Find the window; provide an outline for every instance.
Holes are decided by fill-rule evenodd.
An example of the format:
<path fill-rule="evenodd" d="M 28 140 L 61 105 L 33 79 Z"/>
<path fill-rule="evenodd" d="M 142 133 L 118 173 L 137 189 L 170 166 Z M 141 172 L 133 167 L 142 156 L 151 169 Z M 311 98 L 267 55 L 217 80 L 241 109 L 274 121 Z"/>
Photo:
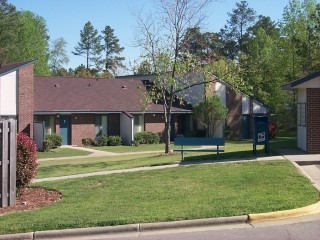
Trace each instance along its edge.
<path fill-rule="evenodd" d="M 45 128 L 46 134 L 54 134 L 55 132 L 55 116 L 43 115 L 37 115 L 39 116 L 34 116 L 34 120 L 37 121 L 41 122 L 45 122 Z"/>
<path fill-rule="evenodd" d="M 306 103 L 298 103 L 297 116 L 297 125 L 300 126 L 306 126 Z"/>
<path fill-rule="evenodd" d="M 135 126 L 139 126 L 140 124 L 140 115 L 134 115 L 134 124 Z"/>
<path fill-rule="evenodd" d="M 107 115 L 96 115 L 95 118 L 95 134 L 96 136 L 103 135 L 107 135 Z"/>

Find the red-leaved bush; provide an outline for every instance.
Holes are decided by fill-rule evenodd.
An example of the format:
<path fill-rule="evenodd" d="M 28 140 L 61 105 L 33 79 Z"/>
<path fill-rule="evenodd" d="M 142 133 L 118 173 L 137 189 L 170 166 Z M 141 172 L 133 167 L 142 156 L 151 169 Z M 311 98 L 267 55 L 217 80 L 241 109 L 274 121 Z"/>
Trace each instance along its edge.
<path fill-rule="evenodd" d="M 270 122 L 269 125 L 269 137 L 270 139 L 274 139 L 278 133 L 278 125 L 276 123 L 272 122 Z"/>
<path fill-rule="evenodd" d="M 16 178 L 16 184 L 17 188 L 20 188 L 25 186 L 29 184 L 36 175 L 37 173 L 38 161 L 37 148 L 35 143 L 29 136 L 24 133 L 21 132 L 17 134 L 17 155 Z"/>

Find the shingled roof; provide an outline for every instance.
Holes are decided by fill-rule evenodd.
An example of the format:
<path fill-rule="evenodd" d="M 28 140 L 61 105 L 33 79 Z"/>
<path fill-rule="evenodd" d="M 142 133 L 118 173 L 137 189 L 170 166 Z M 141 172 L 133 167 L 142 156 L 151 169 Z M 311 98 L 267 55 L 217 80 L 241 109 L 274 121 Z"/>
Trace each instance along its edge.
<path fill-rule="evenodd" d="M 34 82 L 34 109 L 35 113 L 62 112 L 128 112 L 132 113 L 137 112 L 142 112 L 143 107 L 141 93 L 141 89 L 145 88 L 140 80 L 124 79 L 110 79 L 67 77 L 35 77 Z M 148 108 L 147 112 L 163 112 L 162 105 L 158 104 L 153 104 Z M 179 108 L 173 108 L 173 112 L 190 112 L 190 110 Z"/>
<path fill-rule="evenodd" d="M 36 62 L 36 60 L 31 60 L 29 61 L 28 61 L 16 63 L 0 66 L 0 76 L 4 75 L 26 66 L 30 64 L 32 64 Z"/>

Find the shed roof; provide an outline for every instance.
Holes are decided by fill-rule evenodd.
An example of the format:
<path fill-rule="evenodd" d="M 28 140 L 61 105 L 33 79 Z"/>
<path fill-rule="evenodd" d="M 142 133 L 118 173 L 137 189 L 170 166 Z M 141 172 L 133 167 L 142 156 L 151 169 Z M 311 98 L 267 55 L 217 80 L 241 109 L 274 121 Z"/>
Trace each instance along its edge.
<path fill-rule="evenodd" d="M 145 88 L 141 81 L 129 79 L 112 79 L 90 78 L 66 77 L 35 77 L 34 88 L 34 110 L 36 113 L 61 112 L 127 112 L 131 113 L 136 112 L 142 112 L 143 106 L 141 91 Z M 163 112 L 162 104 L 151 104 L 147 111 L 148 112 Z M 173 112 L 189 112 L 191 111 L 181 108 L 173 108 Z"/>
<path fill-rule="evenodd" d="M 18 69 L 19 69 L 28 65 L 32 64 L 36 62 L 36 60 L 31 60 L 29 61 L 28 61 L 16 63 L 0 66 L 0 76 L 2 76 L 17 70 Z"/>
<path fill-rule="evenodd" d="M 313 80 L 320 77 L 320 71 L 313 73 L 304 77 L 293 81 L 286 84 L 282 86 L 282 89 L 287 90 L 289 90 L 293 88 L 296 88 L 303 84 Z M 320 86 L 320 81 L 318 82 L 319 86 Z"/>

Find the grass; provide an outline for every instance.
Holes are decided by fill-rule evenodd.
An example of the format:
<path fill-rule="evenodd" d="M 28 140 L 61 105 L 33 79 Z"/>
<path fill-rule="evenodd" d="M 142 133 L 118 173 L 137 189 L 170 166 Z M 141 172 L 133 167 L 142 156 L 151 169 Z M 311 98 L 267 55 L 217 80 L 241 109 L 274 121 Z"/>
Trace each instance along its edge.
<path fill-rule="evenodd" d="M 164 151 L 165 147 L 165 144 L 142 144 L 138 146 L 108 146 L 95 147 L 93 146 L 88 148 L 104 151 L 118 153 L 134 152 L 153 151 Z"/>
<path fill-rule="evenodd" d="M 53 177 L 77 174 L 93 172 L 148 166 L 163 165 L 177 163 L 181 162 L 181 156 L 179 152 L 174 155 L 164 156 L 159 153 L 148 153 L 146 154 L 124 155 L 118 156 L 98 157 L 94 158 L 90 157 L 86 158 L 66 159 L 58 161 L 40 161 L 38 174 L 37 178 Z M 251 140 L 244 141 L 226 141 L 225 152 L 219 154 L 219 160 L 228 159 L 251 158 L 254 156 L 252 152 L 252 142 Z M 277 139 L 270 141 L 271 154 L 276 154 L 277 149 L 284 148 L 294 148 L 296 143 L 295 132 L 291 131 L 289 132 L 282 132 Z M 123 153 L 128 153 L 137 151 L 138 148 L 141 151 L 155 151 L 164 150 L 164 144 L 155 144 L 153 145 L 142 145 L 138 147 L 132 146 L 97 147 L 95 149 Z M 217 158 L 216 154 L 208 153 L 196 153 L 185 153 L 185 162 L 209 160 L 214 160 Z M 58 153 L 60 151 L 66 155 L 79 152 L 75 150 L 67 148 L 60 148 L 55 150 L 52 154 Z M 263 145 L 258 145 L 258 155 L 264 155 Z M 88 152 L 80 151 L 80 153 L 84 154 Z M 172 145 L 171 148 L 179 148 Z"/>
<path fill-rule="evenodd" d="M 180 220 L 239 215 L 288 209 L 305 206 L 314 203 L 319 200 L 319 194 L 309 181 L 300 174 L 289 161 L 262 161 L 259 162 L 211 164 L 207 165 L 196 165 L 153 171 L 109 175 L 42 183 L 34 185 L 57 190 L 63 194 L 63 199 L 49 206 L 36 210 L 5 215 L 0 217 L 0 234 L 71 228 L 78 228 L 148 222 Z"/>
<path fill-rule="evenodd" d="M 42 178 L 62 176 L 69 175 L 92 172 L 111 170 L 132 168 L 136 167 L 149 166 L 162 165 L 171 164 L 177 162 L 181 159 L 180 155 L 162 156 L 157 153 L 142 154 L 101 157 L 92 158 L 75 159 L 51 161 L 40 161 L 39 165 L 37 178 Z"/>
<path fill-rule="evenodd" d="M 181 162 L 181 154 L 179 153 L 165 156 L 165 155 L 157 153 L 148 153 L 144 154 L 125 155 L 100 157 L 92 158 L 93 157 L 74 159 L 68 159 L 53 161 L 39 161 L 39 169 L 37 178 L 43 178 L 70 175 L 93 172 L 102 171 L 124 169 L 148 166 L 167 165 Z M 240 142 L 231 142 L 226 144 L 225 149 L 225 153 L 219 153 L 219 159 L 238 159 L 242 157 L 252 157 L 252 143 L 249 141 L 242 141 Z M 206 160 L 213 160 L 217 159 L 217 155 L 212 153 L 199 153 L 193 152 L 191 153 L 185 153 L 185 163 L 196 161 L 200 162 Z M 260 152 L 262 152 L 262 146 L 259 146 Z"/>
<path fill-rule="evenodd" d="M 39 159 L 52 158 L 66 157 L 75 156 L 85 156 L 90 154 L 92 153 L 88 151 L 78 150 L 79 149 L 65 148 L 61 147 L 59 148 L 53 149 L 47 152 L 38 152 L 38 157 Z"/>

